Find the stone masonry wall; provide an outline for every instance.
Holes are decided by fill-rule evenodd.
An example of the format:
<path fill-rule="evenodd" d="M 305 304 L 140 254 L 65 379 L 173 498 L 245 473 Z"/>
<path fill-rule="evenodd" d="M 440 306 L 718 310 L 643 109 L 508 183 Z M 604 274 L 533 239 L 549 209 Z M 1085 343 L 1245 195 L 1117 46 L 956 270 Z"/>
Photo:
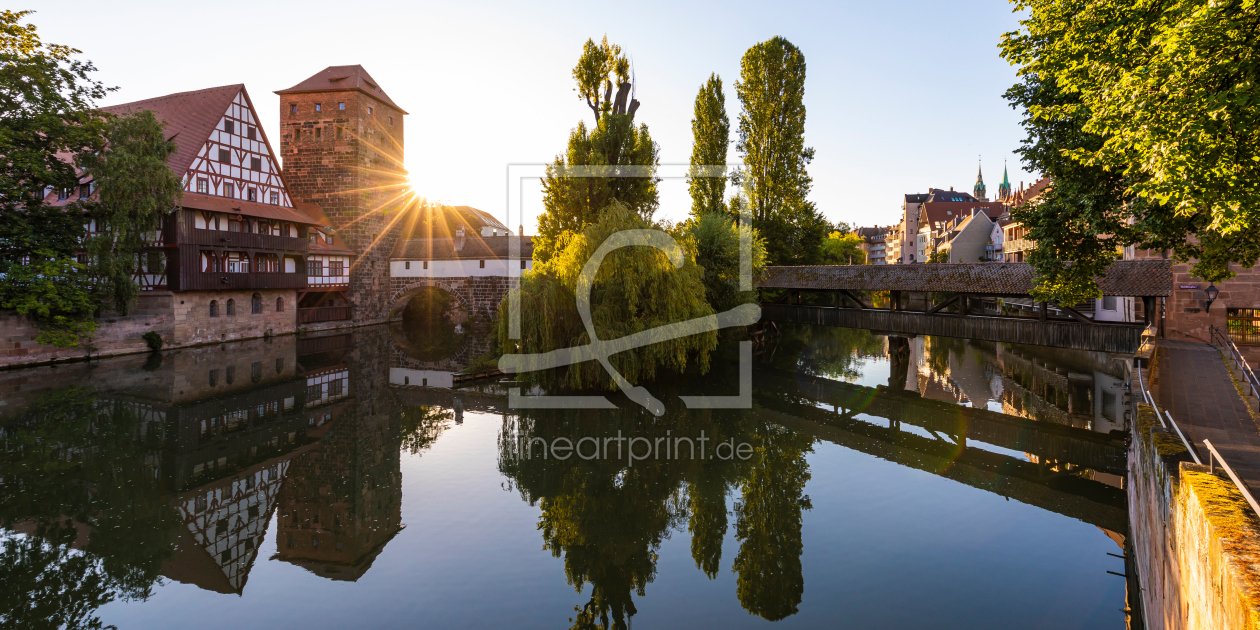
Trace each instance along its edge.
<path fill-rule="evenodd" d="M 469 311 L 469 317 L 475 321 L 494 321 L 499 306 L 510 288 L 518 286 L 519 279 L 497 276 L 473 276 L 469 277 L 437 278 L 396 277 L 390 279 L 389 302 L 391 306 L 388 315 L 391 319 L 401 317 L 402 310 L 406 304 L 407 294 L 423 287 L 437 286 L 456 295 Z"/>
<path fill-rule="evenodd" d="M 1215 475 L 1208 472 L 1208 467 L 1191 463 L 1187 450 L 1176 435 L 1160 426 L 1152 409 L 1142 403 L 1138 407 L 1129 452 L 1128 499 L 1134 564 L 1141 587 L 1142 612 L 1147 630 L 1232 630 L 1260 628 L 1260 572 L 1256 569 L 1260 553 L 1260 521 L 1220 468 Z"/>
<path fill-rule="evenodd" d="M 404 126 L 402 113 L 379 100 L 356 90 L 281 95 L 280 102 L 280 151 L 287 191 L 294 200 L 318 204 L 342 239 L 359 255 L 350 269 L 350 296 L 355 326 L 384 321 L 388 318 L 389 257 L 407 221 L 398 219 L 406 207 L 406 171 L 402 167 L 404 152 Z"/>
<path fill-rule="evenodd" d="M 214 342 L 288 334 L 296 332 L 296 290 L 274 289 L 251 291 L 204 291 L 181 293 L 176 296 L 173 307 L 175 325 L 173 338 L 167 344 L 174 346 L 183 346 Z M 251 313 L 251 298 L 256 293 L 261 296 L 262 312 L 257 314 Z M 213 300 L 217 305 L 217 316 L 210 316 L 210 304 Z M 233 314 L 228 316 L 228 301 L 233 301 Z M 277 310 L 277 298 L 283 300 L 282 310 Z"/>

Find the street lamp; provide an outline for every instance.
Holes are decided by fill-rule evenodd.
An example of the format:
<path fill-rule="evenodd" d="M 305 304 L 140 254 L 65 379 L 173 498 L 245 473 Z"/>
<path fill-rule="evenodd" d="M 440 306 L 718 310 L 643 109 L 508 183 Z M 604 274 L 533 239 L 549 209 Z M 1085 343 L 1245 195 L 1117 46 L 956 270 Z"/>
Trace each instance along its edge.
<path fill-rule="evenodd" d="M 1219 293 L 1218 288 L 1212 283 L 1205 290 L 1208 299 L 1205 307 L 1205 311 L 1210 312 L 1210 306 L 1217 297 Z"/>

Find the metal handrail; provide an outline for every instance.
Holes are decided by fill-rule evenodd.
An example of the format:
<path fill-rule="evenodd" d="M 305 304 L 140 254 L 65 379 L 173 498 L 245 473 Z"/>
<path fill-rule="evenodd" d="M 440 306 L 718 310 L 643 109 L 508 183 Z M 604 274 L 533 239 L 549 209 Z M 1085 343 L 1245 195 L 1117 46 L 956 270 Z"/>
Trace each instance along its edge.
<path fill-rule="evenodd" d="M 1167 429 L 1170 423 L 1178 436 L 1196 464 L 1202 464 L 1196 450 L 1190 443 L 1184 435 L 1177 424 L 1168 411 L 1161 411 L 1155 402 L 1153 397 L 1144 384 L 1141 372 L 1141 368 L 1137 367 L 1135 370 L 1140 390 L 1146 403 L 1151 406 L 1160 422 L 1162 428 Z M 1166 415 L 1168 423 L 1163 422 Z"/>
<path fill-rule="evenodd" d="M 1211 441 L 1205 439 L 1204 444 L 1209 452 L 1209 470 L 1214 474 L 1213 458 L 1221 463 L 1223 468 L 1240 492 L 1244 497 L 1258 517 L 1260 517 L 1260 506 L 1246 487 L 1220 454 L 1210 442 Z"/>
<path fill-rule="evenodd" d="M 1214 326 L 1210 326 L 1210 338 L 1214 339 L 1219 336 L 1223 342 L 1222 345 L 1228 348 L 1243 372 L 1250 388 L 1253 396 L 1260 398 L 1260 381 L 1250 367 L 1248 363 L 1242 356 L 1236 345 L 1227 333 Z"/>

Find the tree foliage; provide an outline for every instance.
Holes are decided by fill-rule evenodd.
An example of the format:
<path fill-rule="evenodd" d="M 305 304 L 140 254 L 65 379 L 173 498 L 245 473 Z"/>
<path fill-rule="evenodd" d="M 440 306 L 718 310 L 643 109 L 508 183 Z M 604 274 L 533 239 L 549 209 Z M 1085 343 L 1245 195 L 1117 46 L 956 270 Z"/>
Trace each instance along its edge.
<path fill-rule="evenodd" d="M 164 126 L 151 111 L 141 111 L 110 119 L 107 151 L 80 154 L 77 158 L 79 165 L 92 174 L 99 187 L 99 200 L 89 208 L 101 227 L 98 234 L 87 239 L 84 245 L 91 258 L 90 268 L 98 290 L 119 314 L 127 314 L 139 294 L 139 287 L 133 276 L 142 269 L 150 273 L 164 273 L 164 268 L 156 269 L 141 259 L 155 238 L 164 216 L 177 206 L 182 197 L 182 185 L 180 179 L 167 164 L 168 157 L 176 151 L 176 144 L 165 137 Z"/>
<path fill-rule="evenodd" d="M 41 327 L 38 342 L 67 346 L 76 345 L 79 337 L 95 330 L 91 318 L 95 303 L 76 257 L 84 230 L 79 206 L 55 207 L 44 202 L 50 191 L 74 189 L 80 182 L 73 165 L 61 157 L 81 151 L 101 151 L 106 144 L 107 119 L 91 108 L 94 101 L 106 95 L 109 90 L 89 77 L 94 65 L 74 58 L 80 51 L 66 46 L 42 43 L 34 25 L 21 23 L 32 12 L 0 10 L 0 156 L 0 242 L 0 306 L 33 317 Z"/>
<path fill-rule="evenodd" d="M 853 233 L 843 233 L 839 231 L 833 231 L 822 241 L 821 250 L 821 264 L 836 265 L 866 264 L 866 254 L 861 248 L 864 239 Z"/>
<path fill-rule="evenodd" d="M 1260 59 L 1256 56 L 1260 6 L 1246 0 L 1179 0 L 1124 3 L 1113 0 L 1031 0 L 1018 4 L 1027 13 L 1020 30 L 1003 35 L 1002 56 L 1019 67 L 1021 82 L 1006 92 L 1012 105 L 1023 110 L 1028 136 L 1019 152 L 1028 166 L 1053 178 L 1053 186 L 1040 203 L 1020 208 L 1012 217 L 1025 223 L 1039 248 L 1029 257 L 1042 276 L 1039 298 L 1072 302 L 1099 295 L 1093 279 L 1115 256 L 1117 246 L 1133 244 L 1145 249 L 1171 250 L 1180 261 L 1196 260 L 1192 272 L 1212 282 L 1233 276 L 1229 264 L 1254 265 L 1260 254 L 1260 112 Z"/>
<path fill-rule="evenodd" d="M 756 301 L 757 295 L 755 291 L 741 291 L 739 287 L 741 257 L 740 248 L 741 238 L 747 238 L 751 245 L 751 272 L 754 279 L 765 265 L 766 253 L 765 243 L 751 226 L 741 225 L 728 215 L 716 212 L 706 212 L 684 223 L 683 229 L 688 238 L 689 248 L 698 265 L 702 268 L 705 299 L 715 312 L 722 312 L 739 305 Z"/>
<path fill-rule="evenodd" d="M 597 337 L 607 340 L 710 314 L 714 312 L 704 298 L 703 270 L 688 256 L 678 269 L 657 249 L 646 247 L 626 247 L 612 252 L 602 263 L 590 293 L 590 312 Z M 586 344 L 590 340 L 576 309 L 576 289 L 580 273 L 594 252 L 610 236 L 623 230 L 663 229 L 615 200 L 590 227 L 565 239 L 563 248 L 549 261 L 535 263 L 535 268 L 521 277 L 521 340 L 507 338 L 507 300 L 501 303 L 496 323 L 500 346 L 510 352 L 537 353 Z M 715 331 L 655 343 L 611 358 L 618 371 L 633 384 L 654 380 L 659 371 L 682 372 L 692 363 L 704 372 L 717 339 Z M 598 362 L 591 361 L 534 374 L 539 383 L 549 386 L 608 389 L 616 387 Z M 680 232 L 674 238 L 686 238 Z"/>
<path fill-rule="evenodd" d="M 567 234 L 576 234 L 598 219 L 599 212 L 614 200 L 650 221 L 658 205 L 656 168 L 659 163 L 659 149 L 652 139 L 646 125 L 634 125 L 634 115 L 639 103 L 630 96 L 632 86 L 628 79 L 628 65 L 618 46 L 608 44 L 605 36 L 603 43 L 597 45 L 589 39 L 573 73 L 579 94 L 595 112 L 595 126 L 588 128 L 583 121 L 571 132 L 566 153 L 549 165 L 543 183 L 544 211 L 538 218 L 538 233 L 534 241 L 534 258 L 540 261 L 547 261 L 560 250 Z M 612 99 L 613 77 L 619 81 L 617 97 Z M 602 85 L 605 89 L 603 99 L 599 99 L 598 88 Z"/>
<path fill-rule="evenodd" d="M 756 228 L 767 241 L 769 264 L 786 265 L 815 262 L 827 226 L 814 204 L 806 199 L 813 182 L 806 169 L 814 156 L 814 149 L 805 147 L 803 137 L 806 113 L 803 101 L 806 67 L 803 54 L 785 38 L 775 37 L 750 48 L 741 60 L 741 77 L 734 87 L 743 107 L 739 118 L 737 147 L 744 159 L 744 167 L 739 176 Z"/>
<path fill-rule="evenodd" d="M 721 79 L 715 72 L 700 89 L 695 101 L 692 124 L 693 138 L 693 149 L 690 161 L 690 166 L 726 166 L 730 136 L 730 122 L 725 109 L 725 99 Z M 693 175 L 688 182 L 692 202 L 691 217 L 698 217 L 707 212 L 725 212 L 725 190 L 728 177 L 697 176 Z"/>

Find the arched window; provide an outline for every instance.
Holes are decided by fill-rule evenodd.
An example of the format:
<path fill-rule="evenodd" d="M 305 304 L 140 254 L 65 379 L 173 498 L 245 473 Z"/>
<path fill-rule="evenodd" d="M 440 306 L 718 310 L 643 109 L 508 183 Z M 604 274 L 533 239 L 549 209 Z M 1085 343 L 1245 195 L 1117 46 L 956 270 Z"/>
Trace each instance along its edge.
<path fill-rule="evenodd" d="M 284 312 L 284 301 L 282 297 L 277 297 L 276 302 L 276 312 Z"/>
<path fill-rule="evenodd" d="M 209 317 L 218 317 L 218 305 L 217 300 L 211 300 L 209 306 Z"/>
<path fill-rule="evenodd" d="M 235 316 L 235 308 L 234 299 L 229 299 L 226 304 L 226 316 Z"/>
<path fill-rule="evenodd" d="M 260 293 L 253 293 L 251 300 L 251 314 L 262 314 L 262 299 Z"/>

